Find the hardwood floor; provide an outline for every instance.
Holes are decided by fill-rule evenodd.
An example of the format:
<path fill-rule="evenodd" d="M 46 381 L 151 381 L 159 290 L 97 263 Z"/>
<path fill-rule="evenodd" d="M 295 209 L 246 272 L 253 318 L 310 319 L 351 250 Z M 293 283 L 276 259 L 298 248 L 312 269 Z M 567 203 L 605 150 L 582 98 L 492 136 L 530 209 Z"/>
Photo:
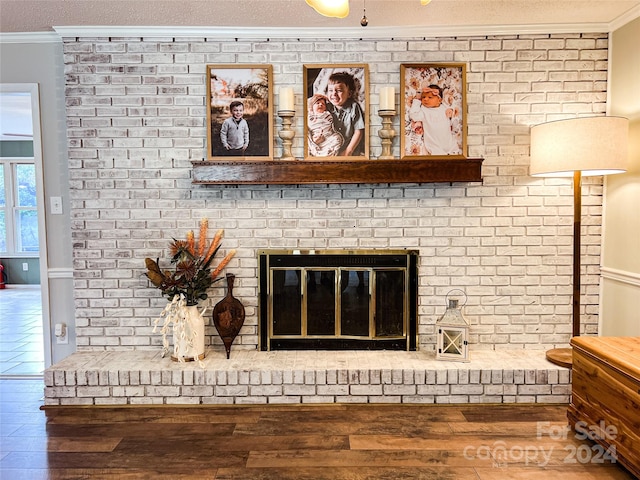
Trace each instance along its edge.
<path fill-rule="evenodd" d="M 260 480 L 465 479 L 489 480 L 522 479 L 602 480 L 635 478 L 605 457 L 593 441 L 576 438 L 575 432 L 566 431 L 566 405 L 311 405 L 143 407 L 54 407 L 41 412 L 43 382 L 31 380 L 1 380 L 0 385 L 0 480 L 66 479 L 171 479 Z"/>

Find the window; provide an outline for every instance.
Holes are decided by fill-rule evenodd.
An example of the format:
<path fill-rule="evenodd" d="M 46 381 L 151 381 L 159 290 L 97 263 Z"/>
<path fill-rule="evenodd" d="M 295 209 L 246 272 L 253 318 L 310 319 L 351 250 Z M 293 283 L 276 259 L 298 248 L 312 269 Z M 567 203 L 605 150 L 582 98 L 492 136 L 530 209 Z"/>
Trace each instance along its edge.
<path fill-rule="evenodd" d="M 24 91 L 24 86 L 2 84 L 0 95 L 0 254 L 4 256 L 38 256 L 39 252 L 36 176 L 33 110 L 38 105 L 34 101 L 34 91 Z"/>
<path fill-rule="evenodd" d="M 35 164 L 33 159 L 0 158 L 0 253 L 8 255 L 37 255 L 39 251 Z"/>

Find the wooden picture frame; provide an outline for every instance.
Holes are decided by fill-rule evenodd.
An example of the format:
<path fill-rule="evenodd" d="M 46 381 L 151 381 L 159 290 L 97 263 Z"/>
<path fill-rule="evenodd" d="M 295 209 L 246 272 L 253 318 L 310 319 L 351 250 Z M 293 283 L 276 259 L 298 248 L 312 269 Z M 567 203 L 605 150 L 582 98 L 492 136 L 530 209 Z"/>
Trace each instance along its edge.
<path fill-rule="evenodd" d="M 401 85 L 400 98 L 401 110 L 400 155 L 401 159 L 465 158 L 467 149 L 466 84 L 466 63 L 436 63 L 434 64 L 401 64 Z"/>
<path fill-rule="evenodd" d="M 248 160 L 273 160 L 274 117 L 273 110 L 273 69 L 271 65 L 243 64 L 231 64 L 227 65 L 207 65 L 206 69 L 207 95 L 206 99 L 207 117 L 207 160 L 225 160 L 229 161 Z M 232 105 L 237 114 L 242 109 L 242 120 L 233 122 L 231 109 Z"/>
<path fill-rule="evenodd" d="M 304 89 L 304 158 L 308 160 L 356 160 L 369 159 L 369 79 L 368 64 L 331 64 L 329 65 L 303 65 Z M 320 105 L 324 103 L 326 112 L 322 112 Z"/>

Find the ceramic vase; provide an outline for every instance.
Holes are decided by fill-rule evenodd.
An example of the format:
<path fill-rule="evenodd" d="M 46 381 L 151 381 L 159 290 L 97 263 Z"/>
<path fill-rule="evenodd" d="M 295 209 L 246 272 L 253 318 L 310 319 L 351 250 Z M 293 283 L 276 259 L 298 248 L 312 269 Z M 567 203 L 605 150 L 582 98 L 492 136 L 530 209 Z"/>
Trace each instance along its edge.
<path fill-rule="evenodd" d="M 205 324 L 203 315 L 205 310 L 199 311 L 197 305 L 183 307 L 180 313 L 181 318 L 173 326 L 173 338 L 174 352 L 171 358 L 175 361 L 193 361 L 205 359 Z"/>
<path fill-rule="evenodd" d="M 227 296 L 214 306 L 213 317 L 214 324 L 224 344 L 227 357 L 229 360 L 231 346 L 235 338 L 238 334 L 245 320 L 245 312 L 244 307 L 240 301 L 233 297 L 233 289 L 235 276 L 231 274 L 226 275 L 228 289 Z"/>

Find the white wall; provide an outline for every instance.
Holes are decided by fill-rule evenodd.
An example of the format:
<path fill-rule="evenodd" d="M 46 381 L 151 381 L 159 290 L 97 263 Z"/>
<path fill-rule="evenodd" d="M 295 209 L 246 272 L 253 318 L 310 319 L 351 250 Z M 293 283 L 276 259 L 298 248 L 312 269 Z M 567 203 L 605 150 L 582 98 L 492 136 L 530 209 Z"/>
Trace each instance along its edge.
<path fill-rule="evenodd" d="M 613 32 L 612 44 L 613 50 L 611 66 L 611 114 L 627 117 L 630 121 L 630 140 L 629 169 L 627 173 L 613 176 L 607 178 L 604 234 L 605 238 L 602 265 L 603 281 L 601 315 L 601 334 L 607 336 L 640 336 L 640 210 L 638 206 L 640 202 L 640 47 L 640 17 Z"/>
<path fill-rule="evenodd" d="M 197 38 L 64 38 L 64 43 L 78 349 L 158 349 L 160 336 L 152 333 L 152 323 L 165 302 L 143 277 L 145 256 L 167 258 L 166 246 L 172 237 L 183 237 L 205 215 L 213 227 L 226 229 L 223 249 L 237 248 L 238 254 L 228 269 L 236 275 L 235 295 L 244 303 L 248 317 L 238 343 L 253 349 L 257 343 L 257 249 L 270 248 L 408 248 L 419 249 L 419 348 L 434 349 L 434 322 L 443 313 L 446 292 L 460 287 L 470 296 L 464 312 L 471 324 L 472 349 L 543 348 L 567 343 L 571 333 L 572 191 L 570 180 L 528 177 L 530 125 L 577 115 L 601 115 L 606 108 L 608 38 L 606 34 L 558 34 L 427 39 L 343 40 L 220 40 Z M 382 85 L 400 85 L 400 63 L 465 62 L 467 67 L 469 157 L 484 157 L 483 184 L 248 186 L 228 187 L 191 185 L 191 161 L 205 157 L 205 65 L 233 63 L 272 63 L 275 88 L 293 86 L 298 97 L 294 154 L 301 157 L 303 63 L 368 63 L 370 71 L 370 114 L 377 112 L 377 91 Z M 582 325 L 586 333 L 596 333 L 598 321 L 602 186 L 599 179 L 585 179 L 584 204 Z M 380 155 L 379 117 L 371 115 L 371 157 Z M 224 296 L 221 284 L 212 290 L 211 306 Z M 211 326 L 209 342 L 218 341 Z"/>

